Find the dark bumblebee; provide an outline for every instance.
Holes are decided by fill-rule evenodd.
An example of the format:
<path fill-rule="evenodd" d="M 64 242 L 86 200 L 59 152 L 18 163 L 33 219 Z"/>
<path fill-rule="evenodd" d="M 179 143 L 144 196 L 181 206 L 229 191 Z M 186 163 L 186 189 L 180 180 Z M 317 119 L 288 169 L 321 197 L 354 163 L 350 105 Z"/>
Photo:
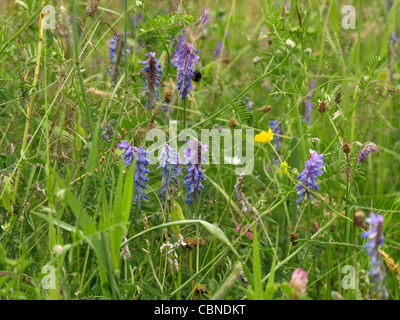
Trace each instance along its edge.
<path fill-rule="evenodd" d="M 194 73 L 193 78 L 192 76 L 193 81 L 198 82 L 202 79 L 202 74 L 198 71 L 194 71 Z"/>

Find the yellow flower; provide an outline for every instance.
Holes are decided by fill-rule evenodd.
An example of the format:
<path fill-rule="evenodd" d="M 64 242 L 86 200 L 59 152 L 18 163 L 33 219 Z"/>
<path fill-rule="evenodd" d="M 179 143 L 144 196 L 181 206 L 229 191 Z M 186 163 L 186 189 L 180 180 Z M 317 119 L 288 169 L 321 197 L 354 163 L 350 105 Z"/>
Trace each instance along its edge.
<path fill-rule="evenodd" d="M 287 175 L 288 173 L 288 168 L 292 168 L 289 166 L 288 165 L 286 161 L 284 163 L 283 161 L 280 165 L 280 167 L 281 173 Z"/>
<path fill-rule="evenodd" d="M 255 137 L 255 141 L 262 143 L 267 143 L 273 140 L 274 133 L 273 133 L 271 129 L 270 130 L 269 128 L 268 133 L 264 132 L 264 131 L 259 134 L 258 133 Z"/>

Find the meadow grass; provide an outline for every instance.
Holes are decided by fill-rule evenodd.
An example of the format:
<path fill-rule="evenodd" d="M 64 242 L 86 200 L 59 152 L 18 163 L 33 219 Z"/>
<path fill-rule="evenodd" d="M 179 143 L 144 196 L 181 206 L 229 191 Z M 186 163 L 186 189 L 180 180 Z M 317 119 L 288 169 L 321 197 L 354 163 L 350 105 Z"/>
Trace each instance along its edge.
<path fill-rule="evenodd" d="M 26 0 L 0 2 L 0 260 L 0 299 L 132 299 L 136 300 L 265 299 L 346 299 L 399 299 L 400 221 L 400 120 L 399 102 L 400 56 L 400 0 L 302 1 L 239 0 L 101 1 Z M 173 128 L 188 135 L 176 143 L 182 164 L 147 163 L 148 151 L 159 157 L 161 149 L 154 150 L 154 132 L 166 132 L 168 145 L 173 145 Z M 221 139 L 222 151 L 211 139 L 200 143 L 208 151 L 209 163 L 195 163 L 186 149 L 202 129 L 214 130 L 218 135 L 240 135 L 240 141 Z M 251 142 L 255 146 L 249 162 L 224 162 L 224 150 L 248 149 Z M 342 8 L 347 5 L 355 7 L 355 28 L 344 29 Z M 56 12 L 41 10 L 49 4 Z M 211 155 L 221 155 L 217 164 Z M 181 44 L 190 51 L 176 50 Z M 195 196 L 187 195 L 191 185 Z M 321 166 L 316 157 L 323 154 Z M 145 54 L 153 52 L 156 60 Z"/>

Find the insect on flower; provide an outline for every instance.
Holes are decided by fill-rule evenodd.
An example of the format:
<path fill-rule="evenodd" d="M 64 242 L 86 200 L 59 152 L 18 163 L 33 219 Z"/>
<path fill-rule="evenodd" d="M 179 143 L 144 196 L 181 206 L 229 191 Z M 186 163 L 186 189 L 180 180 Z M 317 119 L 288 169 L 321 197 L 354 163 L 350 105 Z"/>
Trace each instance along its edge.
<path fill-rule="evenodd" d="M 197 82 L 201 82 L 200 81 L 202 78 L 202 74 L 198 71 L 197 70 L 194 72 L 194 76 L 192 77 L 193 79 L 193 81 Z"/>
<path fill-rule="evenodd" d="M 178 83 L 177 82 L 178 95 L 184 100 L 193 88 L 191 81 L 195 74 L 195 69 L 200 57 L 197 54 L 201 53 L 195 48 L 193 44 L 188 43 L 183 36 L 178 36 L 179 40 L 175 55 L 171 63 L 177 67 Z"/>

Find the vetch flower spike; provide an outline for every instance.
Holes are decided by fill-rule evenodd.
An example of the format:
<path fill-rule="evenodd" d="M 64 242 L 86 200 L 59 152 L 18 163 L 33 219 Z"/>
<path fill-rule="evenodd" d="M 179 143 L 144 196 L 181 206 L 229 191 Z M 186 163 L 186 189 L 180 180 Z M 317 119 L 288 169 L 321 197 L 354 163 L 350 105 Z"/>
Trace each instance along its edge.
<path fill-rule="evenodd" d="M 312 120 L 311 117 L 314 105 L 313 104 L 311 101 L 313 91 L 315 88 L 317 83 L 315 82 L 317 81 L 313 81 L 310 85 L 306 98 L 307 99 L 303 99 L 304 112 L 303 121 L 304 122 L 308 121 L 307 122 L 309 126 L 310 125 L 312 124 Z"/>
<path fill-rule="evenodd" d="M 150 181 L 146 175 L 151 172 L 147 167 L 150 162 L 146 157 L 149 153 L 144 150 L 143 145 L 139 148 L 130 145 L 128 141 L 122 140 L 117 146 L 119 150 L 124 150 L 123 155 L 124 162 L 126 166 L 130 166 L 137 153 L 137 156 L 134 174 L 134 202 L 137 203 L 139 210 L 141 210 L 140 203 L 141 200 L 149 199 L 149 197 L 145 194 L 144 189 L 148 189 L 146 183 Z"/>
<path fill-rule="evenodd" d="M 161 201 L 163 202 L 172 198 L 176 199 L 177 194 L 179 190 L 180 182 L 179 177 L 181 173 L 181 169 L 180 166 L 182 163 L 176 150 L 167 144 L 163 148 L 158 159 L 160 164 L 157 169 L 161 168 L 162 172 L 162 178 L 160 196 L 161 194 Z"/>
<path fill-rule="evenodd" d="M 180 42 L 178 43 L 178 47 L 175 53 L 175 56 L 172 63 L 178 68 L 177 72 L 178 78 L 177 88 L 178 90 L 178 94 L 183 100 L 188 96 L 189 91 L 194 90 L 191 82 L 192 78 L 195 74 L 196 64 L 198 64 L 199 57 L 197 54 L 201 53 L 192 45 L 185 40 L 179 47 Z M 179 40 L 182 41 L 182 39 Z"/>
<path fill-rule="evenodd" d="M 310 154 L 310 159 L 305 162 L 305 168 L 303 171 L 297 178 L 301 182 L 297 186 L 298 194 L 299 198 L 297 201 L 297 203 L 301 202 L 304 198 L 307 193 L 308 199 L 312 199 L 312 195 L 307 188 L 313 191 L 317 191 L 320 189 L 316 183 L 317 177 L 323 175 L 323 166 L 324 164 L 323 159 L 324 155 L 316 153 L 315 151 Z"/>
<path fill-rule="evenodd" d="M 146 79 L 146 108 L 154 108 L 156 101 L 160 100 L 159 95 L 159 89 L 158 89 L 161 85 L 161 75 L 163 72 L 161 69 L 161 65 L 159 64 L 154 52 L 150 52 L 144 55 L 149 58 L 139 64 L 145 65 L 144 70 L 145 74 L 144 78 Z"/>
<path fill-rule="evenodd" d="M 112 82 L 115 83 L 119 73 L 119 66 L 123 57 L 125 56 L 125 48 L 127 54 L 129 53 L 129 49 L 127 46 L 124 35 L 120 33 L 119 33 L 115 35 L 114 35 L 113 39 L 109 42 L 108 49 L 108 56 L 110 60 L 110 68 L 109 73 L 112 79 Z M 119 47 L 119 52 L 118 50 Z"/>
<path fill-rule="evenodd" d="M 202 171 L 201 162 L 207 162 L 203 155 L 204 153 L 208 151 L 208 145 L 202 145 L 201 142 L 194 138 L 192 141 L 186 140 L 190 147 L 185 150 L 185 154 L 186 160 L 184 164 L 190 166 L 186 169 L 188 173 L 185 177 L 185 180 L 183 184 L 187 187 L 188 194 L 185 203 L 190 205 L 197 199 L 201 192 L 204 187 L 201 183 L 201 180 L 206 180 L 206 179 Z"/>
<path fill-rule="evenodd" d="M 365 159 L 366 161 L 367 156 L 372 152 L 379 153 L 379 151 L 376 145 L 372 142 L 368 142 L 364 144 L 363 148 L 358 157 L 358 164 L 362 164 Z"/>
<path fill-rule="evenodd" d="M 369 239 L 368 243 L 364 246 L 367 250 L 370 260 L 372 267 L 369 272 L 369 274 L 374 284 L 373 291 L 378 299 L 388 299 L 388 293 L 385 284 L 385 269 L 383 263 L 381 254 L 379 251 L 380 246 L 382 246 L 384 242 L 383 229 L 384 219 L 382 215 L 371 213 L 369 217 L 365 220 L 371 225 L 369 231 L 365 232 L 361 235 L 364 239 L 367 238 Z"/>
<path fill-rule="evenodd" d="M 271 127 L 274 134 L 278 134 L 281 135 L 283 134 L 282 127 L 280 123 L 280 120 L 273 120 L 269 122 L 270 129 Z M 274 136 L 273 142 L 275 142 L 277 151 L 278 150 L 281 149 L 282 146 L 281 139 L 279 136 Z"/>

